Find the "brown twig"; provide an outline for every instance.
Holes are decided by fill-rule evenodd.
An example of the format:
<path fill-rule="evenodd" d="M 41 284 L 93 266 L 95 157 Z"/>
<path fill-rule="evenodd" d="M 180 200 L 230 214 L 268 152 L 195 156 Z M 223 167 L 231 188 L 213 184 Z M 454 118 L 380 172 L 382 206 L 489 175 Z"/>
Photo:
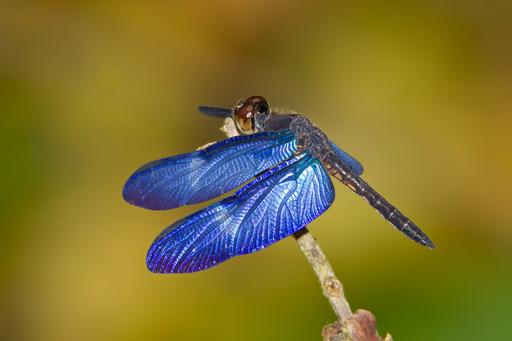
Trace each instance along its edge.
<path fill-rule="evenodd" d="M 342 283 L 336 276 L 326 256 L 322 250 L 318 242 L 309 231 L 306 226 L 293 235 L 318 278 L 324 295 L 329 301 L 334 312 L 338 318 L 338 321 L 332 324 L 323 327 L 322 334 L 324 340 L 335 341 L 346 341 L 351 340 L 356 341 L 393 341 L 389 333 L 383 340 L 378 336 L 375 318 L 371 312 L 364 310 L 358 310 L 353 314 L 345 296 Z"/>
<path fill-rule="evenodd" d="M 302 252 L 303 252 L 318 278 L 323 291 L 324 296 L 328 299 L 334 311 L 340 322 L 343 322 L 349 319 L 352 315 L 349 303 L 345 297 L 342 284 L 336 276 L 330 264 L 322 250 L 318 242 L 309 231 L 306 226 L 304 228 L 295 233 L 294 237 L 298 244 Z"/>
<path fill-rule="evenodd" d="M 324 340 L 335 341 L 393 341 L 389 333 L 383 340 L 378 336 L 375 318 L 369 311 L 363 310 L 358 310 L 353 314 L 345 297 L 342 283 L 336 276 L 328 260 L 317 241 L 305 226 L 304 228 L 295 233 L 294 237 L 318 278 L 324 295 L 329 301 L 333 310 L 339 320 L 332 324 L 324 326 L 322 334 Z M 234 122 L 231 118 L 226 118 L 221 129 L 228 137 L 231 137 L 239 135 Z"/>

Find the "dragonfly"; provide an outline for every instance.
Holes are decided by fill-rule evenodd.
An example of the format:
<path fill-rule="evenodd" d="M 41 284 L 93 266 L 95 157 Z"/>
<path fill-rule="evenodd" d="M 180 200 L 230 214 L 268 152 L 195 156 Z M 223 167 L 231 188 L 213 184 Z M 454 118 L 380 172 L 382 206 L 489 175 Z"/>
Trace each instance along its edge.
<path fill-rule="evenodd" d="M 434 249 L 435 245 L 423 231 L 362 179 L 363 167 L 361 163 L 334 143 L 306 117 L 295 112 L 273 110 L 262 96 L 251 96 L 230 109 L 210 106 L 199 106 L 199 111 L 207 115 L 232 119 L 239 135 L 218 142 L 193 152 L 164 158 L 148 163 L 135 171 L 128 179 L 123 189 L 123 197 L 130 204 L 152 210 L 165 210 L 207 201 L 239 188 L 235 193 L 170 225 L 154 240 L 147 254 L 146 263 L 149 270 L 156 273 L 187 273 L 201 271 L 217 265 L 235 256 L 249 254 L 265 248 L 302 229 L 326 211 L 334 201 L 335 193 L 330 176 L 338 180 L 362 198 L 398 230 L 414 241 L 428 248 Z"/>

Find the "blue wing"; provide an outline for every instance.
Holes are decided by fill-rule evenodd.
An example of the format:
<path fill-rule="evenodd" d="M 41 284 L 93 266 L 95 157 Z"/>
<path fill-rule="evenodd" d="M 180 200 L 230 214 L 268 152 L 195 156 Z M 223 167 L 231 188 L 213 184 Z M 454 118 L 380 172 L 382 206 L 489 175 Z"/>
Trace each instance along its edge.
<path fill-rule="evenodd" d="M 332 182 L 318 159 L 304 153 L 286 161 L 258 177 L 231 196 L 191 215 L 175 223 L 162 232 L 149 249 L 147 257 L 148 270 L 159 273 L 179 273 L 200 271 L 216 265 L 234 256 L 255 252 L 272 244 L 299 230 L 327 210 L 333 201 L 335 196 Z"/>
<path fill-rule="evenodd" d="M 359 176 L 363 173 L 364 169 L 360 162 L 337 146 L 334 142 L 330 141 L 331 146 L 334 150 L 340 159 L 353 171 Z"/>
<path fill-rule="evenodd" d="M 278 132 L 265 132 L 244 136 L 239 136 L 221 141 L 205 149 L 186 154 L 170 157 L 152 162 L 138 169 L 128 180 L 123 189 L 123 197 L 130 203 L 145 208 L 159 210 L 175 208 L 184 205 L 193 204 L 209 200 L 233 189 L 239 186 L 257 174 L 262 172 L 291 157 L 297 149 L 295 137 L 289 130 Z"/>

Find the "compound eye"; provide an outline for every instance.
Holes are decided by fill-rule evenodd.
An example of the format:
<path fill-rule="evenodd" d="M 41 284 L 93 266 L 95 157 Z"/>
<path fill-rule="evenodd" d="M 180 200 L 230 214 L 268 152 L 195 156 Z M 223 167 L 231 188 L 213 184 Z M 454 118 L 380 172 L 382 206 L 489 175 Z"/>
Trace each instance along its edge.
<path fill-rule="evenodd" d="M 238 129 L 241 133 L 248 134 L 252 133 L 253 127 L 253 110 L 252 106 L 245 105 L 245 103 L 240 106 L 236 108 L 234 114 L 234 118 Z"/>
<path fill-rule="evenodd" d="M 235 121 L 240 132 L 246 134 L 253 133 L 254 127 L 254 119 L 257 114 L 269 114 L 270 108 L 267 102 L 263 97 L 259 96 L 252 96 L 247 99 L 237 106 L 234 110 L 234 115 Z"/>
<path fill-rule="evenodd" d="M 237 127 L 241 133 L 248 134 L 254 133 L 253 132 L 253 126 L 252 119 L 242 119 L 238 117 L 236 119 L 236 123 Z"/>
<path fill-rule="evenodd" d="M 259 103 L 255 105 L 255 108 L 258 113 L 263 114 L 268 114 L 269 112 L 269 107 L 267 103 L 266 104 L 266 100 L 265 102 Z"/>

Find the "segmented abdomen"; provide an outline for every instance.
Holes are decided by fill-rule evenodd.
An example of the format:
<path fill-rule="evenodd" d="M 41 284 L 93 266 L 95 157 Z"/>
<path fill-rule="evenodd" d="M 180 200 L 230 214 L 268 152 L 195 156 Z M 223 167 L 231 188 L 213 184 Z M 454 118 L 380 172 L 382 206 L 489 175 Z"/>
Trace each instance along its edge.
<path fill-rule="evenodd" d="M 333 158 L 328 157 L 324 160 L 324 164 L 329 173 L 340 181 L 364 199 L 374 208 L 387 220 L 397 228 L 401 232 L 411 239 L 429 248 L 435 248 L 434 244 L 426 234 L 415 224 L 384 198 L 368 184 L 362 179 L 354 173 L 346 166 Z"/>

